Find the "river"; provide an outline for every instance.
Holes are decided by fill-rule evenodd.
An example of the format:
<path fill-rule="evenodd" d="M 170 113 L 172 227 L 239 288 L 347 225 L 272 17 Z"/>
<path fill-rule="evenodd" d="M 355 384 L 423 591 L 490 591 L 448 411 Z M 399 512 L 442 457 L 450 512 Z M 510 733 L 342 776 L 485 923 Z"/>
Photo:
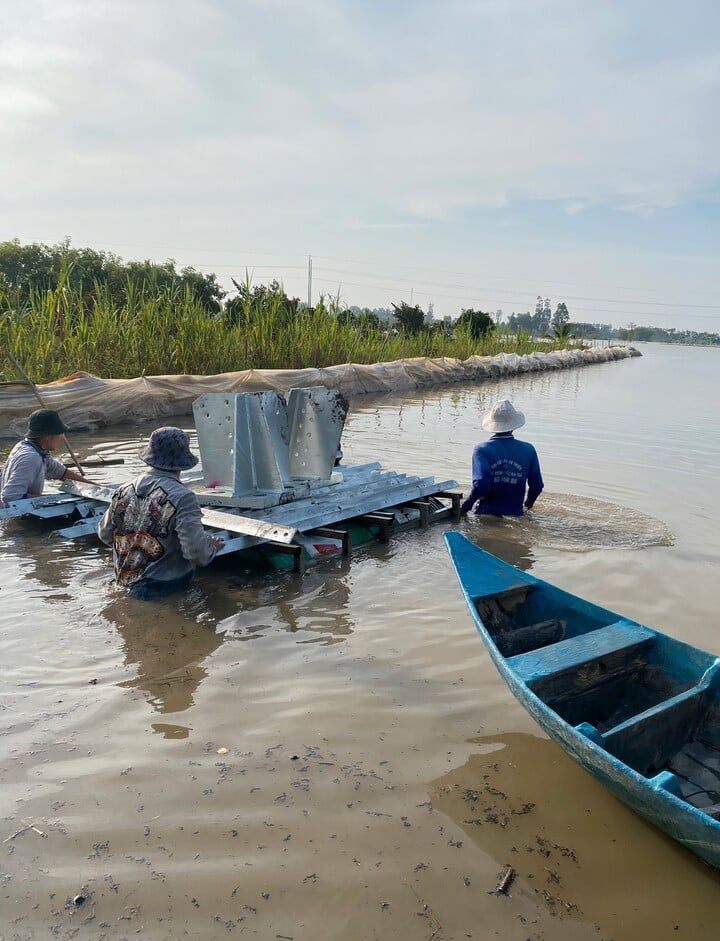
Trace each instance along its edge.
<path fill-rule="evenodd" d="M 575 593 L 717 654 L 720 599 L 720 437 L 717 419 L 719 350 L 645 344 L 642 357 L 558 372 L 529 374 L 476 385 L 353 400 L 342 443 L 347 464 L 379 460 L 389 469 L 456 480 L 467 493 L 471 447 L 483 437 L 479 420 L 495 399 L 509 397 L 528 417 L 519 434 L 537 445 L 547 488 L 530 516 L 514 520 L 466 518 L 356 550 L 351 560 L 326 559 L 300 576 L 253 574 L 230 556 L 200 573 L 187 593 L 163 602 L 135 602 L 112 589 L 109 553 L 92 539 L 67 544 L 40 521 L 0 522 L 1 790 L 0 938 L 164 939 L 237 937 L 271 939 L 502 939 L 541 941 L 715 939 L 720 918 L 720 876 L 608 795 L 542 734 L 499 679 L 473 627 L 444 549 L 442 534 L 451 525 L 507 560 Z M 78 451 L 125 456 L 124 475 L 132 473 L 150 428 L 123 427 L 72 440 Z M 492 892 L 508 864 L 517 874 L 507 897 Z"/>

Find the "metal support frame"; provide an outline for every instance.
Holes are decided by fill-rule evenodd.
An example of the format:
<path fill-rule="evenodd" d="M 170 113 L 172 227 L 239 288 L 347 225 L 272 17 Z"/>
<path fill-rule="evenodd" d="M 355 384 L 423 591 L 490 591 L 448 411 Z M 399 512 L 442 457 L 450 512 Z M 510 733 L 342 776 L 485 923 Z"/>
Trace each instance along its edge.
<path fill-rule="evenodd" d="M 395 518 L 393 513 L 389 513 L 380 511 L 364 514 L 357 518 L 358 522 L 370 525 L 379 525 L 379 533 L 378 538 L 380 542 L 387 544 L 390 540 L 390 528 Z"/>
<path fill-rule="evenodd" d="M 342 543 L 341 553 L 343 557 L 350 557 L 352 550 L 351 532 L 347 529 L 340 529 L 328 527 L 318 527 L 307 531 L 308 535 L 316 535 L 338 540 Z"/>

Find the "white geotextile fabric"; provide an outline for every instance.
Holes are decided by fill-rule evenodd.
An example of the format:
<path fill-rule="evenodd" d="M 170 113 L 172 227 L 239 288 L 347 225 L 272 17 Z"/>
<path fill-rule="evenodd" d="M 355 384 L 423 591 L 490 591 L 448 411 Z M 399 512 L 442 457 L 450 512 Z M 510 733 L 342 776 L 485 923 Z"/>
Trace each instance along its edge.
<path fill-rule="evenodd" d="M 638 354 L 631 348 L 621 346 L 522 355 L 502 353 L 491 357 L 471 356 L 468 360 L 416 358 L 369 365 L 345 364 L 318 369 L 274 370 L 251 370 L 207 376 L 174 375 L 118 379 L 103 379 L 81 372 L 37 388 L 46 407 L 58 410 L 71 430 L 90 430 L 107 425 L 164 419 L 168 417 L 191 414 L 193 399 L 206 392 L 251 392 L 271 390 L 287 393 L 290 389 L 321 385 L 342 391 L 348 398 L 369 393 L 403 391 L 459 382 L 472 382 L 525 372 L 558 369 L 623 359 Z M 18 437 L 25 433 L 28 415 L 38 406 L 38 401 L 23 383 L 0 384 L 0 437 Z"/>

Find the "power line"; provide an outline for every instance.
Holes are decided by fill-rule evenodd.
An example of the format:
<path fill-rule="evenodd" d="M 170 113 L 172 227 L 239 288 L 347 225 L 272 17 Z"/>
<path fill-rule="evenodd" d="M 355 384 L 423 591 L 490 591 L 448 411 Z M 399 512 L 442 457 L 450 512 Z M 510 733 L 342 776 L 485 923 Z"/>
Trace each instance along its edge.
<path fill-rule="evenodd" d="M 306 258 L 308 252 L 269 252 L 234 249 L 200 248 L 166 248 L 162 251 L 186 255 L 192 253 L 286 258 L 295 256 Z M 611 285 L 580 281 L 565 281 L 556 279 L 538 278 L 524 276 L 500 275 L 494 273 L 492 277 L 498 281 L 526 282 L 530 284 L 545 284 L 553 286 L 566 285 L 573 286 L 607 288 L 640 292 L 648 289 L 629 286 Z M 313 259 L 337 262 L 344 264 L 383 267 L 366 260 L 339 258 L 335 256 L 313 255 Z M 294 269 L 304 270 L 308 266 L 304 263 L 296 265 L 249 265 L 247 267 L 269 269 L 277 267 L 287 270 Z M 665 303 L 669 307 L 682 307 L 694 309 L 720 309 L 719 305 L 698 305 L 688 304 L 684 303 Z M 461 272 L 445 269 L 439 269 L 436 274 L 448 276 L 476 277 L 477 273 Z M 427 267 L 393 264 L 394 270 L 411 271 L 426 273 Z M 643 303 L 660 305 L 664 302 L 640 301 L 632 301 L 628 299 L 617 302 L 639 304 Z M 135 243 L 117 242 L 109 242 L 108 246 L 135 247 Z M 232 268 L 237 266 L 229 263 L 223 263 L 212 266 L 216 268 Z M 417 279 L 392 278 L 396 281 L 417 283 Z M 356 271 L 347 271 L 350 275 L 376 277 Z M 474 286 L 470 288 L 464 285 L 457 285 L 459 289 L 479 290 Z M 588 298 L 592 301 L 606 301 L 604 298 Z M 211 266 L 203 264 L 191 266 L 198 268 Z M 439 286 L 452 287 L 456 286 L 439 283 Z M 422 281 L 427 285 L 435 282 Z M 574 300 L 584 300 L 578 297 Z"/>
<path fill-rule="evenodd" d="M 491 304 L 487 299 L 488 294 L 505 291 L 506 287 L 489 285 L 471 285 L 393 276 L 384 283 L 360 283 L 342 278 L 336 282 L 338 286 L 345 285 L 362 289 L 397 292 L 405 285 L 410 285 L 414 294 L 425 297 L 459 301 L 475 299 L 475 303 Z M 662 308 L 679 312 L 684 310 L 720 312 L 720 305 L 610 297 L 590 297 L 579 295 L 564 295 L 562 299 L 574 303 L 598 303 L 645 308 Z M 200 263 L 186 266 L 201 271 L 236 269 L 274 271 L 282 277 L 282 272 L 307 270 L 307 264 L 246 264 L 223 263 L 213 264 Z M 285 258 L 294 256 L 293 252 L 279 253 L 220 249 L 195 248 L 191 249 L 165 249 L 172 252 L 184 254 L 195 253 Z M 524 282 L 557 286 L 561 284 L 590 287 L 608 287 L 587 282 L 571 282 L 499 275 L 495 274 L 492 278 L 502 281 Z M 377 273 L 313 266 L 316 280 L 324 274 L 344 275 L 372 279 L 377 278 Z M 368 265 L 368 262 L 331 256 L 314 255 L 313 259 L 352 265 Z M 493 300 L 491 306 L 527 305 L 528 297 L 513 299 Z M 582 307 L 587 313 L 618 314 L 618 310 Z M 394 265 L 394 270 L 427 272 L 427 268 L 399 265 Z M 423 286 L 467 293 L 463 294 L 450 294 L 418 289 Z M 456 272 L 440 268 L 437 273 L 441 275 L 473 276 L 466 272 Z M 132 247 L 134 243 L 110 242 L 109 246 Z M 714 319 L 714 314 L 697 314 L 698 319 Z M 645 289 L 630 287 L 617 288 L 637 292 Z M 298 275 L 290 275 L 288 280 L 302 280 Z"/>
<path fill-rule="evenodd" d="M 681 306 L 685 308 L 715 310 L 720 311 L 720 305 L 677 304 L 666 302 L 642 301 L 618 298 L 585 297 L 568 295 L 564 295 L 563 299 L 568 300 L 638 305 L 649 306 L 657 306 L 675 308 Z M 488 291 L 497 290 L 496 288 L 450 284 L 423 280 L 419 282 L 409 279 L 397 278 L 393 280 L 402 283 L 415 284 L 420 283 L 425 285 L 469 291 L 475 294 Z M 316 271 L 327 271 L 338 274 L 345 273 L 336 269 L 316 269 Z M 362 272 L 351 272 L 354 276 L 369 277 L 373 276 Z"/>

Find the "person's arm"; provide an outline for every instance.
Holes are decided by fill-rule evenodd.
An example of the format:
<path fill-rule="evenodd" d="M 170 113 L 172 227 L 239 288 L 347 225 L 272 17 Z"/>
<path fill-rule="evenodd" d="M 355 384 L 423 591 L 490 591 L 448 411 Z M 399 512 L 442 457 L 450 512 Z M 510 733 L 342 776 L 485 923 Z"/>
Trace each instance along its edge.
<path fill-rule="evenodd" d="M 533 449 L 533 454 L 531 460 L 528 475 L 528 493 L 524 504 L 526 509 L 531 509 L 544 488 L 544 484 L 541 473 L 537 454 Z"/>
<path fill-rule="evenodd" d="M 87 478 L 78 472 L 68 467 L 64 464 L 51 456 L 45 458 L 45 475 L 47 479 L 60 480 L 71 480 L 89 484 L 93 486 L 100 486 L 97 482 Z"/>
<path fill-rule="evenodd" d="M 210 537 L 203 527 L 201 519 L 201 508 L 194 493 L 189 491 L 179 499 L 175 521 L 175 530 L 179 540 L 183 557 L 190 562 L 203 566 L 208 565 L 223 544 L 223 540 L 218 537 Z"/>
<path fill-rule="evenodd" d="M 473 451 L 472 464 L 472 488 L 470 493 L 461 506 L 461 513 L 465 514 L 470 511 L 477 502 L 484 497 L 490 487 L 491 479 L 488 466 L 482 451 L 479 446 Z"/>
<path fill-rule="evenodd" d="M 106 545 L 112 545 L 113 541 L 113 519 L 116 500 L 113 498 L 97 527 L 97 534 L 100 540 Z"/>
<path fill-rule="evenodd" d="M 101 484 L 82 475 L 81 474 L 66 467 L 64 475 L 61 479 L 66 480 L 71 480 L 80 482 L 94 486 L 101 486 Z"/>

